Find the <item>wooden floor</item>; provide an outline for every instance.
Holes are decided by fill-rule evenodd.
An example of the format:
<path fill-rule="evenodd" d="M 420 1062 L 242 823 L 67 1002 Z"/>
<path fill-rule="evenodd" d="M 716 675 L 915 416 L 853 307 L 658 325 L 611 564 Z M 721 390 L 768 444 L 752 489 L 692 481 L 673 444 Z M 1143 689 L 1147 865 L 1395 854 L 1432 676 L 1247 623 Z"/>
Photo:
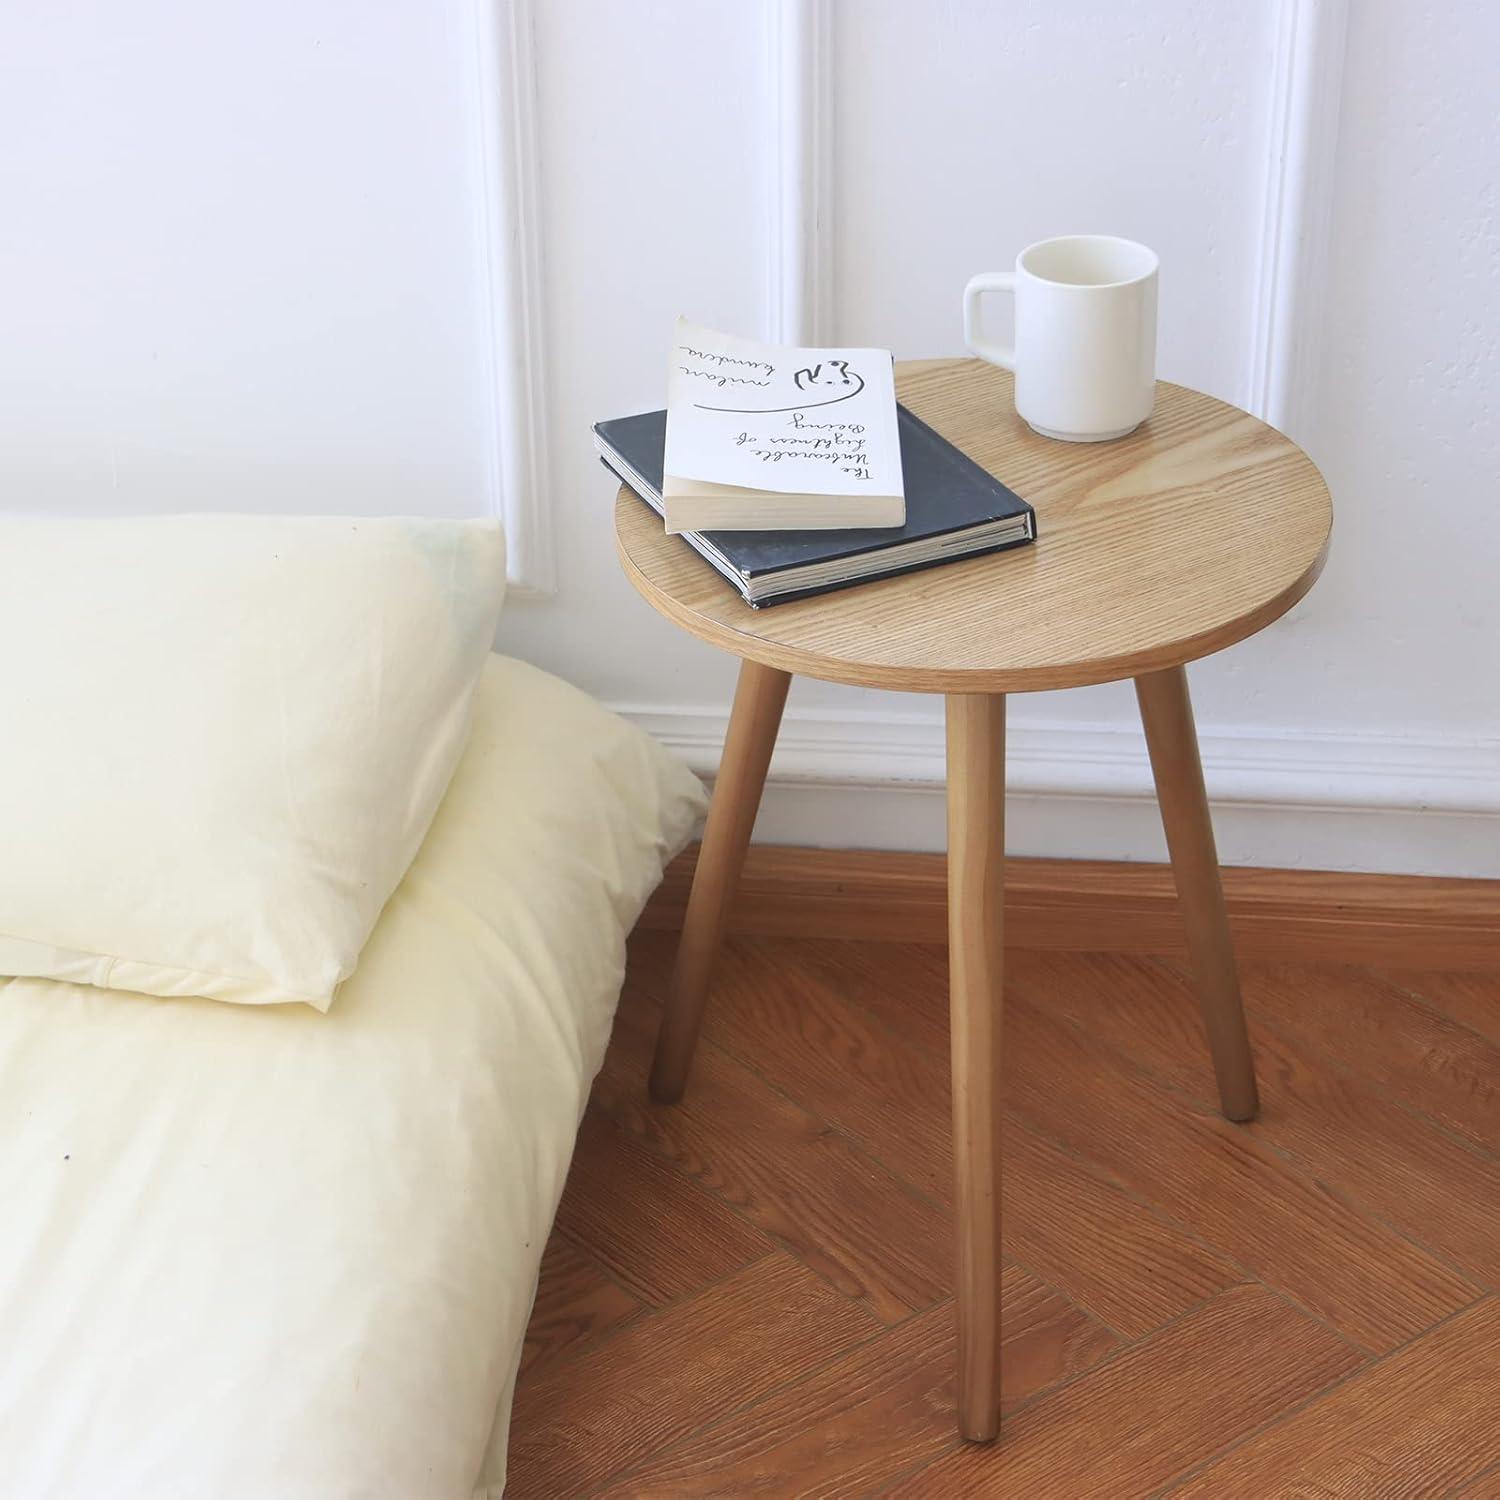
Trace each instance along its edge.
<path fill-rule="evenodd" d="M 1146 957 L 1035 951 L 1007 955 L 1004 1426 L 996 1446 L 966 1447 L 955 1436 L 945 952 L 923 944 L 734 938 L 728 946 L 687 1100 L 675 1108 L 649 1104 L 644 1083 L 673 936 L 639 932 L 612 1045 L 594 1094 L 544 1268 L 513 1415 L 511 1496 L 825 1495 L 1081 1497 L 1500 1496 L 1500 975 L 1251 963 L 1242 969 L 1264 1099 L 1261 1120 L 1243 1128 L 1219 1120 L 1193 999 L 1176 964 Z"/>

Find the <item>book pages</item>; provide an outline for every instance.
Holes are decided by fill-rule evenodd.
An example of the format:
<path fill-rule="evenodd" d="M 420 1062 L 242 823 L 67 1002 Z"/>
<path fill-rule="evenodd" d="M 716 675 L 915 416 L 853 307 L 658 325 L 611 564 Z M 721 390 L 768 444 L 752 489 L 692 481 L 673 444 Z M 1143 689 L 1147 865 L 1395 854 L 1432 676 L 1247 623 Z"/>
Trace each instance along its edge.
<path fill-rule="evenodd" d="M 849 496 L 902 496 L 903 488 L 892 363 L 889 351 L 864 348 L 808 348 L 761 344 L 678 319 L 670 358 L 665 465 L 669 494 L 677 481 L 794 495 Z"/>

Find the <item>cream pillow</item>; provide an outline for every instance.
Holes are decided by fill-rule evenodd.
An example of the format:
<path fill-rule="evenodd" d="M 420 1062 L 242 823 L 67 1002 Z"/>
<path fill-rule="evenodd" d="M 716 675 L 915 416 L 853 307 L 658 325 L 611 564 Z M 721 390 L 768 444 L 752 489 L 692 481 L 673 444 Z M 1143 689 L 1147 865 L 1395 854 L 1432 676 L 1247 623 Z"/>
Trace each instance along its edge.
<path fill-rule="evenodd" d="M 325 1010 L 421 842 L 463 750 L 477 678 L 490 649 L 504 588 L 504 539 L 497 523 L 397 519 L 185 516 L 111 520 L 0 520 L 0 975 L 48 977 L 158 995 L 195 995 L 251 1003 L 302 1001 Z"/>

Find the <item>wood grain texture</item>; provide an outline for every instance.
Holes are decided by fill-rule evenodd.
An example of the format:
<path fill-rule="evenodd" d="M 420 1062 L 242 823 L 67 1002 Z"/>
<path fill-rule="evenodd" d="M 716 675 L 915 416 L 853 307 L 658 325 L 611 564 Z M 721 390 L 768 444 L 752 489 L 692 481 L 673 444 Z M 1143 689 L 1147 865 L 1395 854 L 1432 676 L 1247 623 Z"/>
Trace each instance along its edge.
<path fill-rule="evenodd" d="M 1000 1294 L 1005 1313 L 1000 1381 L 1002 1409 L 1008 1412 L 1024 1405 L 1043 1392 L 1077 1375 L 1119 1346 L 1115 1336 L 1030 1272 L 1010 1264 L 1001 1273 Z"/>
<path fill-rule="evenodd" d="M 1264 1019 L 1332 1065 L 1396 1091 L 1409 1104 L 1482 1149 L 1500 1155 L 1500 1046 L 1463 1027 L 1408 993 L 1355 970 L 1333 966 L 1305 967 L 1253 964 L 1244 971 L 1245 992 Z"/>
<path fill-rule="evenodd" d="M 556 1221 L 560 1229 L 576 1241 L 592 1245 L 603 1269 L 637 1300 L 658 1307 L 768 1254 L 775 1247 L 772 1241 L 724 1203 L 602 1113 L 593 1112 L 584 1121 Z"/>
<path fill-rule="evenodd" d="M 751 834 L 790 683 L 788 675 L 747 660 L 742 662 L 722 758 L 686 909 L 667 1002 L 650 1074 L 651 1095 L 661 1102 L 675 1102 L 683 1095 L 726 919 Z"/>
<path fill-rule="evenodd" d="M 941 945 L 736 938 L 727 947 L 689 1101 L 666 1109 L 647 1102 L 643 1084 L 674 948 L 670 933 L 636 934 L 616 1031 L 591 1104 L 568 1194 L 587 1193 L 549 1246 L 516 1407 L 510 1494 L 524 1500 L 588 1493 L 866 1495 L 896 1486 L 936 1495 L 1160 1494 L 1437 1496 L 1500 1500 L 1500 1457 L 1487 1413 L 1500 1408 L 1500 1337 L 1492 1323 L 1465 1330 L 1493 1266 L 1497 1208 L 1488 1156 L 1408 1098 L 1433 1086 L 1411 1063 L 1434 1008 L 1415 985 L 1400 987 L 1417 1012 L 1388 1031 L 1361 1018 L 1378 978 L 1328 965 L 1276 966 L 1290 1006 L 1297 970 L 1321 1017 L 1304 1037 L 1247 1005 L 1263 1083 L 1263 1114 L 1246 1128 L 1219 1121 L 1192 990 L 1173 961 L 1061 951 L 1011 951 L 1007 1038 L 1001 1439 L 980 1449 L 956 1438 L 946 956 Z M 1480 1111 L 1483 1093 L 1449 1084 L 1440 1098 L 1445 1111 Z M 1345 1003 L 1356 1062 L 1334 1048 Z M 771 1256 L 730 1267 L 750 1246 L 770 1243 Z M 1438 1077 L 1452 1063 L 1440 1023 Z M 701 1232 L 701 1280 L 690 1285 Z"/>
<path fill-rule="evenodd" d="M 1040 538 L 1035 545 L 754 612 L 681 538 L 667 536 L 654 512 L 624 488 L 616 503 L 617 548 L 627 576 L 653 607 L 695 635 L 734 654 L 785 671 L 867 686 L 922 692 L 969 693 L 1028 691 L 1106 681 L 1177 666 L 1240 641 L 1279 617 L 1311 587 L 1323 565 L 1331 524 L 1331 504 L 1320 474 L 1296 444 L 1246 413 L 1195 392 L 1161 382 L 1153 416 L 1130 436 L 1112 443 L 1072 445 L 1039 438 L 1015 415 L 1010 375 L 976 360 L 938 360 L 897 365 L 897 394 L 909 408 L 1035 505 Z"/>
<path fill-rule="evenodd" d="M 1500 1163 L 1400 1104 L 1390 1092 L 1340 1070 L 1251 1014 L 1251 1038 L 1260 1065 L 1264 1109 L 1252 1133 L 1360 1208 L 1439 1253 L 1467 1275 L 1488 1286 L 1500 1286 Z M 1192 996 L 1181 976 L 1160 963 L 1132 956 L 1028 954 L 1019 962 L 1015 988 L 1052 1013 L 1069 1020 L 1202 1104 L 1212 1104 L 1213 1087 L 1204 1067 Z"/>
<path fill-rule="evenodd" d="M 1075 1156 L 1010 1113 L 1006 1123 L 1005 1251 L 1028 1265 L 1047 1267 L 1048 1274 L 1078 1305 L 1126 1338 L 1141 1338 L 1209 1296 L 1243 1279 L 1245 1274 L 1228 1255 L 1202 1239 L 1194 1225 L 1175 1224 L 1148 1201 L 1090 1169 Z"/>
<path fill-rule="evenodd" d="M 819 975 L 811 949 L 836 950 L 846 945 L 798 943 L 793 964 L 780 943 L 735 938 L 726 947 L 721 999 L 708 1018 L 705 1036 L 743 1061 L 812 1114 L 836 1124 L 859 1147 L 881 1160 L 934 1201 L 952 1206 L 954 1181 L 945 966 L 931 974 L 920 1005 L 899 991 L 902 969 L 891 967 L 899 989 L 889 997 L 894 1008 L 908 1006 L 914 1016 L 936 1015 L 938 1024 L 933 1050 L 909 1045 L 856 1002 L 857 993 Z"/>
<path fill-rule="evenodd" d="M 1178 1472 L 1244 1437 L 1288 1405 L 1307 1398 L 1360 1366 L 1359 1356 L 1324 1327 L 1257 1287 L 1229 1289 L 1145 1343 L 1123 1352 L 1012 1419 L 1003 1441 L 990 1450 L 957 1448 L 889 1491 L 890 1495 L 948 1497 L 978 1493 L 1023 1496 L 1067 1496 L 1071 1500 L 1117 1500 L 1153 1494 L 1163 1474 Z M 1218 1495 L 1269 1495 L 1272 1491 L 1222 1489 Z"/>
<path fill-rule="evenodd" d="M 709 1016 L 706 1037 L 767 1077 L 811 1114 L 827 1121 L 905 1180 L 939 1203 L 951 1204 L 953 1176 L 945 962 L 942 950 L 892 945 L 735 939 L 726 946 L 719 1002 Z M 1003 1253 L 1029 1265 L 1046 1265 L 1054 1283 L 1106 1325 L 1131 1338 L 1142 1335 L 1243 1276 L 1231 1262 L 1008 1113 L 1004 1126 Z M 662 939 L 641 934 L 637 951 Z M 1198 1043 L 1197 1058 L 1206 1073 L 1207 1059 Z M 1025 1068 L 1024 1052 L 1012 1060 Z"/>
<path fill-rule="evenodd" d="M 1158 1088 L 1096 1040 L 1015 995 L 1007 1007 L 1012 1020 L 1013 1056 L 1026 1060 L 1007 1074 L 1008 1097 L 1022 1117 L 1223 1250 L 1257 1279 L 1282 1292 L 1366 1349 L 1383 1353 L 1479 1295 L 1476 1287 L 1435 1257 L 1358 1212 L 1318 1182 L 1299 1173 L 1253 1134 Z"/>
<path fill-rule="evenodd" d="M 555 1365 L 519 1387 L 513 1410 L 509 1485 L 514 1494 L 577 1495 L 693 1431 L 709 1415 L 719 1415 L 825 1363 L 867 1337 L 879 1325 L 867 1313 L 789 1257 L 777 1253 L 737 1273 L 725 1283 L 669 1307 L 650 1320 L 632 1322 L 563 1366 Z M 778 1352 L 774 1370 L 761 1357 L 768 1342 Z M 590 1392 L 586 1404 L 567 1399 L 580 1384 Z"/>
<path fill-rule="evenodd" d="M 1250 1052 L 1209 809 L 1185 671 L 1180 667 L 1136 678 L 1135 684 L 1191 962 L 1216 1078 L 1221 1112 L 1230 1120 L 1243 1122 L 1254 1118 L 1258 1105 L 1255 1071 Z"/>
<path fill-rule="evenodd" d="M 1500 1500 L 1500 1458 L 1496 1463 L 1470 1481 L 1451 1491 L 1445 1500 Z"/>
<path fill-rule="evenodd" d="M 1500 881 L 1227 867 L 1221 873 L 1232 937 L 1240 957 L 1435 967 L 1449 976 L 1449 993 L 1463 993 L 1463 970 L 1471 970 L 1475 1012 L 1483 1022 L 1500 1003 L 1493 971 L 1500 966 Z M 942 854 L 753 846 L 726 922 L 728 932 L 758 936 L 804 936 L 937 943 L 946 939 L 946 863 Z M 1005 863 L 1008 947 L 1181 955 L 1187 948 L 1169 865 L 1011 858 Z M 696 855 L 692 847 L 673 861 L 641 921 L 651 930 L 678 930 Z M 1494 1038 L 1495 1023 L 1475 1027 Z"/>
<path fill-rule="evenodd" d="M 641 1466 L 602 1492 L 613 1500 L 634 1500 L 641 1496 L 765 1497 L 781 1500 L 794 1490 L 798 1497 L 869 1495 L 916 1463 L 946 1451 L 954 1444 L 955 1324 L 952 1303 L 946 1301 L 892 1329 L 886 1338 L 869 1341 L 811 1375 L 791 1383 Z"/>
<path fill-rule="evenodd" d="M 954 1310 L 944 1302 L 721 1423 L 639 1469 L 605 1493 L 615 1496 L 785 1496 L 791 1482 L 798 1497 L 868 1494 L 911 1468 L 914 1462 L 952 1447 L 956 1355 Z M 1008 1412 L 1095 1364 L 1117 1346 L 1113 1337 L 1052 1289 L 1013 1265 L 1004 1270 L 1001 1289 L 1007 1312 L 1002 1365 L 1002 1405 Z"/>
<path fill-rule="evenodd" d="M 1379 1496 L 1383 1500 L 1447 1495 L 1456 1487 L 1474 1482 L 1500 1458 L 1500 1424 L 1495 1420 L 1496 1360 L 1500 1344 L 1500 1299 L 1491 1298 L 1462 1312 L 1425 1337 L 1254 1438 L 1171 1493 L 1176 1496 L 1214 1500 L 1227 1495 L 1276 1495 Z"/>
<path fill-rule="evenodd" d="M 868 1158 L 819 1119 L 776 1092 L 754 1073 L 706 1044 L 699 1059 L 701 1099 L 690 1095 L 678 1106 L 657 1106 L 644 1099 L 642 1088 L 656 1014 L 627 991 L 616 1025 L 615 1042 L 593 1090 L 595 1106 L 729 1204 L 846 1294 L 865 1303 L 883 1322 L 894 1322 L 952 1292 L 951 1223 L 947 1214 Z"/>
<path fill-rule="evenodd" d="M 1500 972 L 1415 971 L 1398 968 L 1382 970 L 1378 977 L 1410 994 L 1492 1042 L 1500 1043 Z"/>
<path fill-rule="evenodd" d="M 958 1346 L 958 1423 L 961 1434 L 971 1441 L 990 1441 L 999 1429 L 999 1396 L 1002 1131 L 1001 1092 L 1003 981 L 1003 902 L 1005 759 L 1005 701 L 1003 696 L 953 695 L 947 701 L 950 1046 L 955 1177 Z"/>
<path fill-rule="evenodd" d="M 641 1304 L 610 1279 L 593 1258 L 558 1230 L 553 1234 L 544 1253 L 536 1297 L 523 1348 L 521 1374 L 531 1376 L 550 1361 L 584 1343 L 638 1312 Z"/>

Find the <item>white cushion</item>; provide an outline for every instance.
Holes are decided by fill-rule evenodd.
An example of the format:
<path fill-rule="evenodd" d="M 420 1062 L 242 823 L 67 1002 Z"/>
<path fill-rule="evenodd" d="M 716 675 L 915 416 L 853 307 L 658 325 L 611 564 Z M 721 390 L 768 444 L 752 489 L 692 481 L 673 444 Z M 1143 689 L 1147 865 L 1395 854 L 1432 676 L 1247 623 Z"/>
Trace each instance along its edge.
<path fill-rule="evenodd" d="M 150 998 L 31 978 L 0 984 L 0 1494 L 61 1500 L 322 1500 L 333 1495 L 438 1500 L 503 1480 L 505 1419 L 537 1273 L 590 1082 L 601 1061 L 624 969 L 624 934 L 703 807 L 698 783 L 643 734 L 543 672 L 495 657 L 483 675 L 470 743 L 429 834 L 331 1012 Z"/>
<path fill-rule="evenodd" d="M 462 751 L 476 678 L 491 646 L 504 586 L 504 537 L 495 522 L 183 515 L 119 520 L 0 520 L 0 975 L 51 977 L 162 996 L 192 994 L 245 1002 L 303 1001 L 325 1010 L 419 846 Z"/>

